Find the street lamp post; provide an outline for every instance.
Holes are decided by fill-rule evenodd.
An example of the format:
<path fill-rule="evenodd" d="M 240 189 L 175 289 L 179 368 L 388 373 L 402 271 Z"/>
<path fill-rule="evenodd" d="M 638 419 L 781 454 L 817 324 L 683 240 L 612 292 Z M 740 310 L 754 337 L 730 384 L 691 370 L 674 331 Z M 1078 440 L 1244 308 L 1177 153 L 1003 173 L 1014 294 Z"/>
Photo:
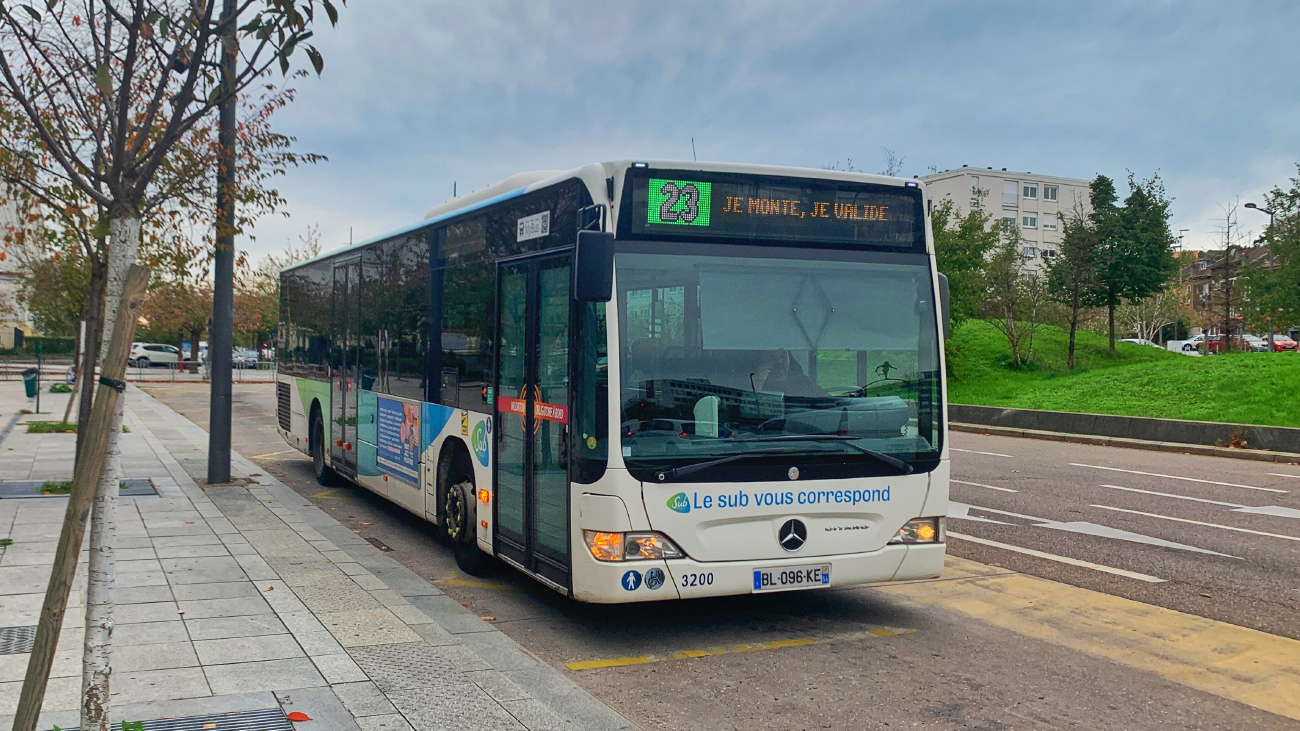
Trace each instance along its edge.
<path fill-rule="evenodd" d="M 1271 235 L 1274 221 L 1275 211 L 1259 206 L 1252 202 L 1245 203 L 1246 208 L 1253 209 L 1268 214 L 1270 218 L 1269 227 L 1265 236 L 1261 236 L 1261 239 L 1265 239 L 1267 235 Z M 1268 345 L 1270 353 L 1275 352 L 1274 337 L 1274 328 L 1270 314 L 1269 321 L 1269 330 Z M 1272 269 L 1273 253 L 1270 248 L 1270 270 Z"/>

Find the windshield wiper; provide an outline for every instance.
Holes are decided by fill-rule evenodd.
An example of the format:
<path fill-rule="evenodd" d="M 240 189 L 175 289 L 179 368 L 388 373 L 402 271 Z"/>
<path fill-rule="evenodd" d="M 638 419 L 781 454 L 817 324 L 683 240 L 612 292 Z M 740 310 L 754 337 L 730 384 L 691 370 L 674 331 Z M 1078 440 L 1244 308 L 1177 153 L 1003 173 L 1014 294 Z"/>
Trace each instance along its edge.
<path fill-rule="evenodd" d="M 660 482 L 680 477 L 723 464 L 755 456 L 765 456 L 779 454 L 802 454 L 801 450 L 781 449 L 760 449 L 726 456 L 680 467 L 675 467 L 664 470 L 659 470 L 656 474 L 656 479 Z"/>
<path fill-rule="evenodd" d="M 801 441 L 816 442 L 832 442 L 842 444 L 858 451 L 898 470 L 903 474 L 910 474 L 914 471 L 912 465 L 895 457 L 863 447 L 850 441 L 856 438 L 848 435 L 823 435 L 811 434 L 809 435 L 795 435 L 763 436 L 738 438 L 733 441 L 780 442 L 797 442 Z"/>

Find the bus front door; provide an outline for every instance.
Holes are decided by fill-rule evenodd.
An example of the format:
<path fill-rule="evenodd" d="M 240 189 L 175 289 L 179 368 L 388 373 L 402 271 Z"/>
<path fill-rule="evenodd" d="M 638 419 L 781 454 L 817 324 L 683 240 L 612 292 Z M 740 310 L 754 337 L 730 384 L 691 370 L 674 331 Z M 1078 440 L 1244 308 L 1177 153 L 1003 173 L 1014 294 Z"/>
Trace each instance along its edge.
<path fill-rule="evenodd" d="M 355 259 L 335 265 L 331 303 L 331 379 L 332 383 L 330 445 L 331 462 L 335 469 L 350 477 L 356 477 L 357 457 L 357 403 L 359 383 L 358 362 L 359 297 L 360 293 L 360 259 Z"/>
<path fill-rule="evenodd" d="M 569 590 L 569 495 L 568 475 L 570 302 L 571 256 L 542 256 L 498 265 L 498 334 L 496 402 L 496 544 L 499 556 L 562 590 Z"/>

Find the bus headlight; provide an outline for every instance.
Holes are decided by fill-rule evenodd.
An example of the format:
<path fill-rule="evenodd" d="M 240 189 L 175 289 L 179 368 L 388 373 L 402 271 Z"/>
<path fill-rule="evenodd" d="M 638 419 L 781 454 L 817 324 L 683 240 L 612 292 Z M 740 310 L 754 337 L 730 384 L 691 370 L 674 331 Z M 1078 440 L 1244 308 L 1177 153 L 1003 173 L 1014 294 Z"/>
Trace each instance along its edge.
<path fill-rule="evenodd" d="M 618 533 L 584 530 L 584 540 L 595 559 L 608 562 L 681 558 L 685 555 L 672 541 L 662 534 L 655 532 Z"/>
<path fill-rule="evenodd" d="M 941 543 L 945 541 L 944 530 L 944 518 L 940 517 L 915 518 L 908 522 L 896 532 L 895 536 L 889 541 L 893 544 L 918 544 Z"/>

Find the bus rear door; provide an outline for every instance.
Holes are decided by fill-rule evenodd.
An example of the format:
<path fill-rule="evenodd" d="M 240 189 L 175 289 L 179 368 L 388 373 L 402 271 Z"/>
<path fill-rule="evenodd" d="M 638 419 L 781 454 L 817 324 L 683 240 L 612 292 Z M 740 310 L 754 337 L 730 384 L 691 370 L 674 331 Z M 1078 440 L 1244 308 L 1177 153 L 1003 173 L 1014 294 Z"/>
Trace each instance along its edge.
<path fill-rule="evenodd" d="M 331 355 L 331 414 L 333 443 L 329 445 L 332 467 L 350 477 L 355 477 L 357 465 L 357 410 L 359 382 L 359 368 L 358 334 L 360 319 L 360 258 L 339 262 L 334 268 L 331 304 L 331 333 L 333 345 Z"/>

